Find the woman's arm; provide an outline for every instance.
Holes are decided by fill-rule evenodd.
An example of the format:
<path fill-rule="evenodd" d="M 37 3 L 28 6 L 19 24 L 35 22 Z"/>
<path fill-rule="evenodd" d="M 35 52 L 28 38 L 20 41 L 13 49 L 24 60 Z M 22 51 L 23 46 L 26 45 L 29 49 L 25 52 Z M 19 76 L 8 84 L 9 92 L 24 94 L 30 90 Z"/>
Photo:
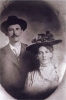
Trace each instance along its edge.
<path fill-rule="evenodd" d="M 43 100 L 66 100 L 66 72 L 65 72 L 62 82 L 61 82 L 56 90 L 51 96 L 46 99 Z"/>

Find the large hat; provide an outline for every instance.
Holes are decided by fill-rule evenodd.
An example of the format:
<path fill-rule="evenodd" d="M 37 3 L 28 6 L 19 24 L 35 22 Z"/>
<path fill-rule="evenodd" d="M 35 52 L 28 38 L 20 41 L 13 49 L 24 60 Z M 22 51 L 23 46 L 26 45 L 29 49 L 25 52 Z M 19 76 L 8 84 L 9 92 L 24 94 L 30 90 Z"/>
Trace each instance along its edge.
<path fill-rule="evenodd" d="M 35 52 L 36 50 L 37 49 L 41 46 L 49 46 L 53 47 L 53 45 L 57 44 L 63 41 L 59 39 L 60 40 L 55 40 L 54 37 L 50 32 L 51 31 L 46 31 L 46 34 L 42 33 L 43 34 L 38 34 L 38 38 L 33 39 L 32 41 L 32 45 L 29 45 L 26 49 L 26 50 L 31 52 Z"/>
<path fill-rule="evenodd" d="M 9 16 L 7 20 L 2 23 L 1 24 L 1 31 L 7 35 L 7 27 L 10 25 L 19 24 L 23 30 L 24 31 L 27 27 L 27 22 L 25 20 L 17 18 L 16 16 Z"/>

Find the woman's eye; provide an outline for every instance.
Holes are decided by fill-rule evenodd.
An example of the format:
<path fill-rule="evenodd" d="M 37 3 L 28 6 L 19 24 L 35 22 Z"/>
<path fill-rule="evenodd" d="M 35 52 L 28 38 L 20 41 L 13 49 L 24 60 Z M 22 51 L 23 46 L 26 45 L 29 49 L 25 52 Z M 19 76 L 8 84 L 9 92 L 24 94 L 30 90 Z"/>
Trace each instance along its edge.
<path fill-rule="evenodd" d="M 42 54 L 42 52 L 39 52 L 39 54 Z"/>
<path fill-rule="evenodd" d="M 48 53 L 48 51 L 45 52 Z"/>
<path fill-rule="evenodd" d="M 48 51 L 45 52 L 48 53 Z"/>

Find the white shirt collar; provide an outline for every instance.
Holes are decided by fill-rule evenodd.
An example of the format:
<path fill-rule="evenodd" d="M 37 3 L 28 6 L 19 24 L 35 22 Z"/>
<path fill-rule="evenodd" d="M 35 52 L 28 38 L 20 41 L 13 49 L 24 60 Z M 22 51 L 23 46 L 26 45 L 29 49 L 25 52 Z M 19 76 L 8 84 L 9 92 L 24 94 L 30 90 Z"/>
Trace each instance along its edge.
<path fill-rule="evenodd" d="M 19 47 L 15 47 L 9 43 L 11 49 L 15 55 L 19 56 L 21 49 L 21 42 L 20 45 L 17 46 Z"/>

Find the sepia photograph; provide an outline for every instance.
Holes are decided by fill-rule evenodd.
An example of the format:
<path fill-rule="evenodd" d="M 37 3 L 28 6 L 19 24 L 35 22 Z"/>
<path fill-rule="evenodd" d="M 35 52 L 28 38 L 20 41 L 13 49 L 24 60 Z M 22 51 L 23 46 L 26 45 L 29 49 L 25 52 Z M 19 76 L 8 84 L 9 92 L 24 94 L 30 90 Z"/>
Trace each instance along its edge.
<path fill-rule="evenodd" d="M 66 100 L 66 0 L 0 0 L 0 100 L 47 100 Z"/>

